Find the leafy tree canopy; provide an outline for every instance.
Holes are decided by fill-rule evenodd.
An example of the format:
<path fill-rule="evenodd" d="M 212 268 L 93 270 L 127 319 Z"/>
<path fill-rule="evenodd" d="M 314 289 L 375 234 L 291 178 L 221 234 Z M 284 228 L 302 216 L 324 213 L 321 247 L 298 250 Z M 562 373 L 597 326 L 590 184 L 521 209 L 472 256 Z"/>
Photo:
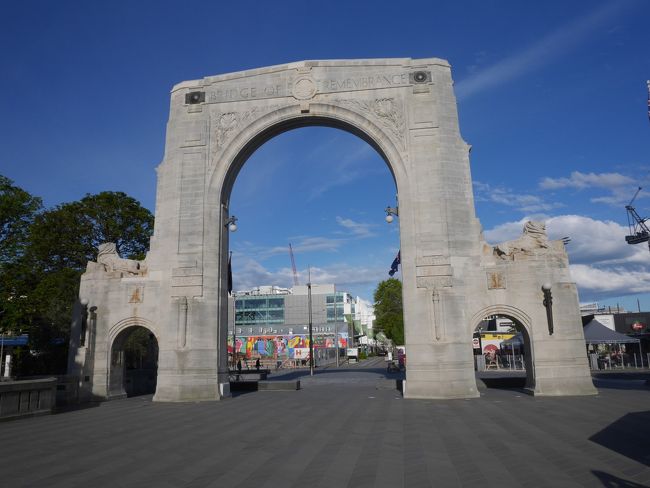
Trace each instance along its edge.
<path fill-rule="evenodd" d="M 140 259 L 144 258 L 153 229 L 153 215 L 136 200 L 121 192 L 103 192 L 96 195 L 87 195 L 79 201 L 60 205 L 37 216 L 32 226 L 29 249 L 30 257 L 44 270 L 58 270 L 68 268 L 80 270 L 84 269 L 88 261 L 95 259 L 98 245 L 105 242 L 115 242 L 118 253 L 123 257 L 133 259 Z"/>
<path fill-rule="evenodd" d="M 404 344 L 404 326 L 402 296 L 402 284 L 398 279 L 391 278 L 379 283 L 374 293 L 374 307 L 376 319 L 376 328 L 382 330 L 387 338 L 391 339 L 395 345 L 399 345 Z"/>
<path fill-rule="evenodd" d="M 0 267 L 13 262 L 20 256 L 25 247 L 29 228 L 35 216 L 42 209 L 42 202 L 40 198 L 34 197 L 24 190 L 13 185 L 12 181 L 4 176 L 0 175 Z"/>

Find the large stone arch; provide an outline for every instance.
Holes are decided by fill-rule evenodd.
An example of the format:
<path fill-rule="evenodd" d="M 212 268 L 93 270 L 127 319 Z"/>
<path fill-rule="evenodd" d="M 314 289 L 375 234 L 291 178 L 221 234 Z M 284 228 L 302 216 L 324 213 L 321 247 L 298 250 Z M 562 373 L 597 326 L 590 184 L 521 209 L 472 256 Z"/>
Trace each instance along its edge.
<path fill-rule="evenodd" d="M 230 192 L 240 168 L 259 145 L 283 131 L 312 124 L 342 128 L 361 137 L 378 151 L 392 172 L 399 194 L 399 215 L 408 371 L 405 396 L 409 398 L 453 398 L 477 396 L 468 332 L 471 312 L 504 302 L 530 313 L 533 325 L 542 322 L 545 313 L 538 296 L 541 283 L 551 282 L 558 310 L 564 315 L 556 321 L 557 334 L 549 338 L 533 327 L 533 339 L 545 357 L 544 387 L 536 392 L 547 394 L 577 394 L 594 392 L 576 345 L 583 336 L 577 317 L 577 295 L 568 273 L 566 254 L 562 246 L 525 242 L 517 248 L 493 248 L 484 242 L 475 211 L 467 145 L 460 135 L 450 65 L 442 59 L 401 59 L 306 61 L 187 81 L 173 87 L 164 158 L 158 168 L 155 229 L 147 259 L 141 266 L 104 258 L 90 265 L 82 280 L 80 299 L 96 309 L 94 344 L 81 347 L 73 331 L 69 372 L 91 379 L 83 387 L 99 396 L 105 393 L 99 385 L 106 353 L 97 347 L 116 317 L 133 316 L 146 317 L 159 328 L 160 358 L 156 400 L 211 400 L 228 394 L 226 340 L 227 314 L 226 280 L 228 236 L 225 224 L 233 209 L 228 209 Z M 83 322 L 84 306 L 78 304 L 73 330 Z M 503 276 L 504 286 L 490 287 L 489 275 Z M 136 303 L 128 299 L 135 288 L 141 290 Z"/>

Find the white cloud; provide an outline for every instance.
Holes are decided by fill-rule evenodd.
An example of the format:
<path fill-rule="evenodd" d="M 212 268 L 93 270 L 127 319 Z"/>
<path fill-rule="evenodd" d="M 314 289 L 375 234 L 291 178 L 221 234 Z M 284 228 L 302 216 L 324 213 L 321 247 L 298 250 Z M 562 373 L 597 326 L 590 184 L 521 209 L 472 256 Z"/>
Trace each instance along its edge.
<path fill-rule="evenodd" d="M 571 242 L 567 248 L 571 263 L 604 263 L 628 261 L 634 256 L 636 248 L 627 244 L 624 239 L 628 229 L 612 221 L 603 221 L 577 215 L 563 215 L 550 218 L 546 221 L 547 231 L 550 239 L 557 239 L 567 236 L 571 238 Z"/>
<path fill-rule="evenodd" d="M 553 61 L 561 56 L 569 53 L 583 41 L 589 37 L 595 30 L 607 21 L 611 20 L 621 7 L 619 2 L 605 2 L 602 6 L 585 16 L 574 21 L 564 25 L 555 31 L 543 37 L 523 51 L 505 58 L 495 64 L 459 81 L 455 89 L 458 99 L 464 99 L 513 80 L 525 74 Z"/>
<path fill-rule="evenodd" d="M 318 251 L 335 252 L 339 250 L 345 241 L 342 239 L 335 239 L 324 237 L 320 237 L 306 237 L 299 240 L 293 247 L 295 252 L 305 252 Z"/>
<path fill-rule="evenodd" d="M 319 252 L 338 252 L 345 243 L 345 239 L 331 238 L 319 236 L 298 236 L 290 239 L 294 253 L 318 251 Z M 238 253 L 256 256 L 259 260 L 264 260 L 277 255 L 288 253 L 288 241 L 286 245 L 268 247 L 264 247 L 247 243 L 243 243 L 237 248 Z"/>
<path fill-rule="evenodd" d="M 307 282 L 310 272 L 312 283 L 318 283 L 322 284 L 333 283 L 340 289 L 352 291 L 358 288 L 374 287 L 380 281 L 386 279 L 389 266 L 378 267 L 350 265 L 346 263 L 338 263 L 323 267 L 314 266 L 309 269 L 298 270 L 298 281 L 303 284 Z M 252 258 L 241 257 L 237 262 L 233 270 L 234 290 L 241 291 L 252 289 L 262 285 L 274 285 L 289 288 L 293 286 L 293 271 L 288 267 L 284 267 L 273 270 L 268 269 L 258 261 Z"/>
<path fill-rule="evenodd" d="M 650 272 L 646 269 L 637 270 L 624 267 L 620 267 L 605 269 L 594 266 L 578 264 L 570 266 L 572 278 L 577 283 L 581 299 L 586 299 L 590 301 L 596 299 L 650 292 Z"/>
<path fill-rule="evenodd" d="M 619 206 L 627 204 L 634 195 L 635 187 L 640 184 L 644 186 L 647 182 L 647 178 L 645 175 L 641 178 L 634 178 L 618 173 L 584 173 L 577 171 L 573 171 L 569 177 L 553 178 L 547 177 L 542 179 L 539 184 L 539 187 L 544 190 L 553 190 L 569 188 L 580 190 L 595 189 L 599 188 L 607 190 L 610 194 L 601 196 L 592 196 L 589 200 L 593 203 L 599 203 L 614 206 Z M 641 192 L 639 198 L 645 198 L 647 193 Z"/>
<path fill-rule="evenodd" d="M 343 218 L 337 215 L 336 219 L 337 223 L 344 228 L 355 237 L 360 238 L 367 238 L 372 237 L 376 235 L 371 229 L 377 226 L 374 224 L 357 222 L 351 219 Z"/>
<path fill-rule="evenodd" d="M 508 222 L 499 225 L 491 229 L 484 231 L 484 238 L 488 243 L 495 244 L 515 239 L 521 235 L 524 224 L 529 220 L 534 220 L 527 216 L 518 221 Z"/>
<path fill-rule="evenodd" d="M 526 213 L 546 212 L 563 206 L 563 204 L 556 202 L 549 203 L 544 201 L 541 197 L 532 194 L 520 193 L 508 188 L 500 187 L 494 187 L 487 183 L 474 181 L 475 196 L 477 201 L 487 201 L 512 207 L 516 207 L 520 211 Z"/>
<path fill-rule="evenodd" d="M 543 189 L 548 190 L 564 188 L 574 188 L 578 189 L 595 188 L 609 188 L 624 186 L 634 185 L 636 180 L 619 173 L 582 173 L 578 171 L 574 171 L 569 178 L 564 177 L 560 178 L 551 178 L 549 177 L 543 178 L 539 185 Z"/>
<path fill-rule="evenodd" d="M 248 290 L 263 285 L 275 285 L 287 287 L 292 283 L 292 271 L 288 268 L 280 269 L 272 273 L 257 261 L 251 258 L 240 257 L 240 259 L 234 261 L 233 266 L 233 288 L 237 291 Z"/>

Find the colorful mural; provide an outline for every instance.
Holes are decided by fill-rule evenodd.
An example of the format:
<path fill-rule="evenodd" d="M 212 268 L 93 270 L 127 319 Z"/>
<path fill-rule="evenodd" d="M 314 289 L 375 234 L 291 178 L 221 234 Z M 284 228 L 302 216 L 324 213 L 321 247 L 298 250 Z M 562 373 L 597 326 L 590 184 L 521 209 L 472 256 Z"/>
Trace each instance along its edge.
<path fill-rule="evenodd" d="M 288 336 L 262 336 L 236 337 L 235 348 L 235 352 L 239 355 L 247 358 L 258 357 L 279 359 L 295 359 L 295 354 L 294 349 L 302 349 L 309 348 L 309 339 L 308 335 L 292 335 Z M 328 336 L 314 336 L 314 348 L 334 348 L 334 337 Z M 339 348 L 347 348 L 347 337 L 339 337 Z M 233 337 L 228 337 L 228 353 L 233 354 Z"/>

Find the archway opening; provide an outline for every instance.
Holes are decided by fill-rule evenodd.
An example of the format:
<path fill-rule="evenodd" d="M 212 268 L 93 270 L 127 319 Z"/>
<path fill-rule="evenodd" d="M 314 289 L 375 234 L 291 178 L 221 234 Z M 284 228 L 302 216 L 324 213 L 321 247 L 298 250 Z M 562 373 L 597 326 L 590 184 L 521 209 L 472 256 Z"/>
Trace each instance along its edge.
<path fill-rule="evenodd" d="M 233 165 L 232 193 L 225 187 L 224 198 L 230 213 L 237 216 L 238 231 L 229 235 L 232 258 L 233 294 L 229 301 L 228 353 L 231 368 L 254 369 L 259 358 L 261 369 L 279 370 L 309 368 L 309 323 L 311 315 L 314 364 L 316 368 L 356 361 L 385 352 L 389 343 L 384 332 L 375 327 L 373 310 L 374 292 L 380 281 L 390 278 L 388 273 L 400 247 L 398 222 L 386 223 L 385 207 L 397 207 L 395 180 L 385 157 L 357 131 L 330 123 L 316 127 L 311 120 L 308 127 L 284 126 L 259 135 L 238 157 Z M 401 279 L 401 267 L 393 277 Z"/>
<path fill-rule="evenodd" d="M 526 327 L 515 317 L 505 314 L 492 314 L 483 318 L 476 326 L 473 331 L 472 344 L 474 356 L 474 365 L 479 386 L 484 385 L 489 388 L 524 388 L 533 389 L 535 385 L 533 354 L 530 337 Z"/>
<path fill-rule="evenodd" d="M 153 333 L 143 326 L 131 326 L 120 332 L 114 340 L 111 348 L 110 363 L 110 380 L 109 397 L 134 396 L 152 394 L 156 392 L 159 345 Z"/>

